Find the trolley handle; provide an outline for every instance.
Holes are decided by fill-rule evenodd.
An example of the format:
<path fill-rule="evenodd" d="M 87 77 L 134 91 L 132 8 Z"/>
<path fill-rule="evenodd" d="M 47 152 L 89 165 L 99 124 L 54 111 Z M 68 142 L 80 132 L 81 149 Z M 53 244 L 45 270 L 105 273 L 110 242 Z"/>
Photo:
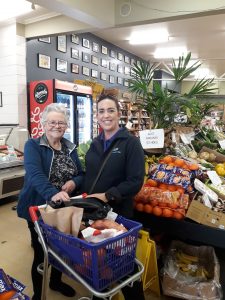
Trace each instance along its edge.
<path fill-rule="evenodd" d="M 37 221 L 38 221 L 38 217 L 37 212 L 39 209 L 39 207 L 37 206 L 30 206 L 29 208 L 29 212 L 31 219 L 33 223 Z"/>
<path fill-rule="evenodd" d="M 45 207 L 48 205 L 46 204 L 43 205 L 37 206 L 30 206 L 29 208 L 29 212 L 31 219 L 33 223 L 36 221 L 38 221 L 38 218 L 37 211 L 40 209 L 38 208 Z M 87 197 L 87 193 L 82 193 L 81 195 L 73 197 L 71 197 L 71 201 L 73 199 L 81 198 L 85 198 Z"/>

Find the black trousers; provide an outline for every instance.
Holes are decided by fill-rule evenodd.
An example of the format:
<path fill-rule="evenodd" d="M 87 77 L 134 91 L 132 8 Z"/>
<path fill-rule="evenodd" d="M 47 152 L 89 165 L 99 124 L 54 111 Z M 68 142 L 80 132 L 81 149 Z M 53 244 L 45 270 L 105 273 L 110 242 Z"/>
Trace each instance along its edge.
<path fill-rule="evenodd" d="M 31 236 L 31 240 L 34 252 L 34 256 L 33 261 L 31 272 L 33 286 L 33 290 L 34 294 L 32 298 L 32 300 L 41 300 L 42 282 L 42 275 L 38 273 L 37 268 L 39 264 L 43 263 L 44 259 L 44 253 L 41 245 L 38 240 L 38 235 L 35 230 L 33 222 L 28 221 L 28 227 L 30 231 Z M 50 280 L 51 284 L 55 285 L 57 286 L 61 281 L 61 279 L 62 273 L 58 270 L 53 267 L 51 269 Z"/>
<path fill-rule="evenodd" d="M 138 300 L 145 300 L 145 298 L 143 290 L 143 286 L 142 281 L 135 281 L 132 287 L 126 286 L 123 289 L 122 287 L 122 292 L 125 299 L 125 300 L 129 300 L 133 299 Z M 136 266 L 135 264 L 135 268 L 132 274 L 136 273 L 138 270 L 137 264 Z M 102 299 L 95 296 L 93 296 L 92 300 L 95 300 Z"/>

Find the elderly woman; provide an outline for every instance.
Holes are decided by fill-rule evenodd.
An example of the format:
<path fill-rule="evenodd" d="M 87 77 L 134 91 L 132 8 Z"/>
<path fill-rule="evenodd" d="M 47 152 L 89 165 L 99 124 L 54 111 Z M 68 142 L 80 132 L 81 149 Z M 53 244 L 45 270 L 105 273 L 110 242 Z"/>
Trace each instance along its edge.
<path fill-rule="evenodd" d="M 28 210 L 29 206 L 36 206 L 44 204 L 50 200 L 54 201 L 61 200 L 67 201 L 72 193 L 79 189 L 81 185 L 83 177 L 83 173 L 74 144 L 67 140 L 63 136 L 68 126 L 69 118 L 67 111 L 62 105 L 54 103 L 47 106 L 43 112 L 40 120 L 44 131 L 44 135 L 36 139 L 30 139 L 26 142 L 24 152 L 24 164 L 26 173 L 23 188 L 20 193 L 17 208 L 18 216 L 27 220 L 28 225 L 31 235 L 31 239 L 34 251 L 34 258 L 31 272 L 32 276 L 34 294 L 32 300 L 41 300 L 42 281 L 42 277 L 37 271 L 37 266 L 44 261 L 42 247 L 38 241 L 38 237 L 33 224 L 30 218 Z M 49 286 L 53 290 L 60 292 L 65 296 L 72 297 L 75 295 L 74 289 L 61 281 L 61 272 L 52 267 Z"/>

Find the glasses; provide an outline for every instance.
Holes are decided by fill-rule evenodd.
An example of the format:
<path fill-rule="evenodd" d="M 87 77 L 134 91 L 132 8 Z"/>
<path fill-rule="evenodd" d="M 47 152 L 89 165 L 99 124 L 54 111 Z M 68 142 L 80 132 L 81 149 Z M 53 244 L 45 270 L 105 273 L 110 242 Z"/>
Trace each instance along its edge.
<path fill-rule="evenodd" d="M 113 108 L 109 108 L 109 109 L 104 110 L 106 109 L 100 109 L 98 110 L 98 114 L 102 115 L 103 114 L 107 112 L 110 116 L 111 115 L 117 112 L 117 109 Z"/>
<path fill-rule="evenodd" d="M 47 123 L 50 127 L 54 127 L 59 126 L 57 127 L 65 128 L 67 125 L 67 123 L 60 121 L 56 122 L 58 121 L 47 121 Z"/>

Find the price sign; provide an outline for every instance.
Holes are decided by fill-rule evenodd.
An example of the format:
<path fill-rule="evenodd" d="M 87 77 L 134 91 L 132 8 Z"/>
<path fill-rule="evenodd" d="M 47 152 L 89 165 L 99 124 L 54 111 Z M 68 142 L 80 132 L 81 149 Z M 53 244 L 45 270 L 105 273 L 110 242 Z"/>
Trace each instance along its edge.
<path fill-rule="evenodd" d="M 163 148 L 164 146 L 164 130 L 162 129 L 155 129 L 151 130 L 146 130 L 140 131 L 140 139 L 143 149 L 148 149 Z"/>
<path fill-rule="evenodd" d="M 207 171 L 207 174 L 213 184 L 217 186 L 217 185 L 221 185 L 222 183 L 222 181 L 216 172 L 217 171 Z"/>
<path fill-rule="evenodd" d="M 219 143 L 221 148 L 224 149 L 225 149 L 225 140 L 220 140 Z"/>

